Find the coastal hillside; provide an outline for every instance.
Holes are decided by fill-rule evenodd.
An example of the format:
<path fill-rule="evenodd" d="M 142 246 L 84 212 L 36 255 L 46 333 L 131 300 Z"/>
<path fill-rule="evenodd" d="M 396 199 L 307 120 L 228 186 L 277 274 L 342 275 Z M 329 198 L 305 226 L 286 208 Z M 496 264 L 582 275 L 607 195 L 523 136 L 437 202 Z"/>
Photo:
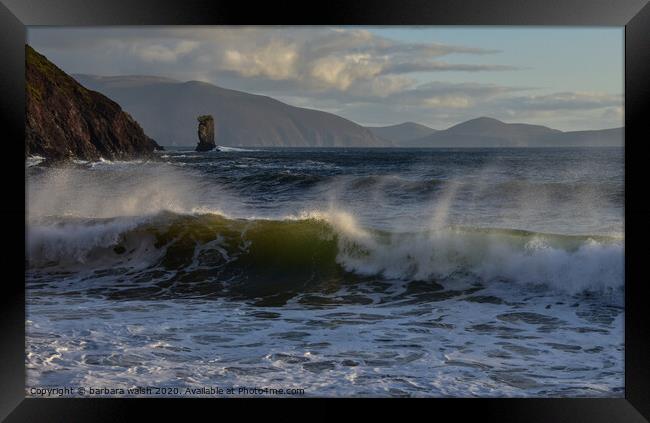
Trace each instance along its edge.
<path fill-rule="evenodd" d="M 219 87 L 208 83 L 195 81 L 181 82 L 157 77 L 137 76 L 117 76 L 109 77 L 85 75 L 72 75 L 83 85 L 103 93 L 119 102 L 123 108 L 135 117 L 147 133 L 163 145 L 181 145 L 194 146 L 196 142 L 196 116 L 210 113 L 214 118 L 216 145 L 242 147 L 374 147 L 392 146 L 391 142 L 378 137 L 369 130 L 351 121 L 330 113 L 291 106 L 272 98 Z"/>
<path fill-rule="evenodd" d="M 379 137 L 391 141 L 398 144 L 412 140 L 421 138 L 436 132 L 436 130 L 424 125 L 413 122 L 406 122 L 394 125 L 378 127 L 366 127 Z"/>
<path fill-rule="evenodd" d="M 624 127 L 598 130 L 573 131 L 562 132 L 541 137 L 540 142 L 547 146 L 591 146 L 595 147 L 622 146 L 624 138 Z"/>
<path fill-rule="evenodd" d="M 42 55 L 26 45 L 26 129 L 25 152 L 26 156 L 38 155 L 50 160 L 80 159 L 84 160 L 115 159 L 128 159 L 151 156 L 154 150 L 159 148 L 158 144 L 146 135 L 140 125 L 116 103 L 102 94 L 85 88 Z"/>
<path fill-rule="evenodd" d="M 519 123 L 506 123 L 489 117 L 480 117 L 456 125 L 444 130 L 438 131 L 423 137 L 399 143 L 399 147 L 576 147 L 599 146 L 623 146 L 623 132 L 622 128 L 587 131 L 571 131 L 565 132 L 544 126 Z"/>

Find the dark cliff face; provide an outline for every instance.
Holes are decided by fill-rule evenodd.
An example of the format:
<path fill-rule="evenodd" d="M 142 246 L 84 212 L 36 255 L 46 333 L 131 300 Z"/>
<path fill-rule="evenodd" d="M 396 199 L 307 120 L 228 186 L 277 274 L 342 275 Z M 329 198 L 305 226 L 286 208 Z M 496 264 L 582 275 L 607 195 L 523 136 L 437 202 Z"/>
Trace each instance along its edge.
<path fill-rule="evenodd" d="M 196 148 L 196 151 L 209 151 L 215 148 L 216 146 L 214 139 L 214 118 L 210 115 L 202 115 L 197 118 L 199 123 L 198 132 L 199 142 Z"/>
<path fill-rule="evenodd" d="M 87 89 L 30 47 L 26 45 L 26 138 L 25 150 L 26 156 L 39 155 L 51 160 L 60 160 L 76 158 L 85 160 L 112 159 L 128 159 L 152 156 L 154 149 L 160 148 L 157 143 L 145 135 L 140 125 L 124 112 L 118 104 L 101 94 Z"/>

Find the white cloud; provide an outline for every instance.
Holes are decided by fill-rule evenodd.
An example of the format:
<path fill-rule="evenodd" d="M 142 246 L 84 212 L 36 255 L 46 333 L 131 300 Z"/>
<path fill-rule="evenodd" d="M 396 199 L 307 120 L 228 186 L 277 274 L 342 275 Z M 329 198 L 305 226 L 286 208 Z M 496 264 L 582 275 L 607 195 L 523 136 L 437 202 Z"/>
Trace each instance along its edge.
<path fill-rule="evenodd" d="M 229 48 L 224 50 L 223 61 L 217 64 L 224 70 L 234 72 L 245 77 L 266 77 L 273 80 L 289 79 L 295 77 L 297 73 L 298 52 L 294 44 L 272 41 L 260 47 L 251 49 L 243 49 L 235 47 Z"/>
<path fill-rule="evenodd" d="M 382 65 L 375 60 L 371 55 L 367 54 L 349 54 L 338 57 L 334 56 L 328 56 L 316 59 L 309 64 L 310 71 L 309 75 L 316 79 L 316 84 L 320 84 L 324 88 L 334 88 L 342 91 L 349 89 L 352 84 L 359 80 L 366 80 L 375 77 L 381 73 Z"/>
<path fill-rule="evenodd" d="M 441 108 L 464 109 L 470 107 L 473 103 L 472 99 L 468 97 L 464 96 L 435 96 L 423 100 L 423 103 L 428 106 L 435 108 Z"/>
<path fill-rule="evenodd" d="M 238 76 L 243 83 L 251 79 L 293 82 L 294 89 L 320 91 L 331 89 L 342 91 L 354 89 L 356 83 L 367 86 L 366 82 L 381 75 L 388 76 L 382 81 L 396 81 L 395 76 L 414 72 L 461 71 L 473 72 L 511 70 L 511 66 L 496 64 L 452 64 L 432 59 L 457 53 L 470 54 L 491 54 L 496 51 L 466 46 L 457 46 L 434 43 L 417 43 L 401 42 L 378 36 L 365 29 L 274 27 L 235 27 L 163 28 L 156 27 L 136 29 L 130 28 L 69 29 L 30 29 L 30 40 L 35 46 L 60 52 L 82 51 L 89 57 L 100 55 L 110 46 L 111 60 L 98 57 L 107 73 L 117 74 L 111 68 L 139 69 L 140 73 L 151 74 L 159 69 L 151 67 L 164 62 L 166 72 L 176 79 L 199 72 L 203 74 L 208 66 L 216 83 L 223 77 Z M 78 72 L 93 73 L 86 70 L 74 70 Z"/>
<path fill-rule="evenodd" d="M 154 62 L 171 63 L 176 62 L 184 56 L 199 48 L 199 42 L 187 40 L 182 40 L 171 45 L 153 44 L 145 44 L 145 45 L 136 43 L 131 47 L 135 56 L 146 62 Z"/>
<path fill-rule="evenodd" d="M 386 97 L 406 91 L 415 85 L 415 80 L 401 75 L 381 75 L 368 81 L 367 86 L 360 86 L 359 90 L 367 96 L 373 96 L 382 99 Z"/>

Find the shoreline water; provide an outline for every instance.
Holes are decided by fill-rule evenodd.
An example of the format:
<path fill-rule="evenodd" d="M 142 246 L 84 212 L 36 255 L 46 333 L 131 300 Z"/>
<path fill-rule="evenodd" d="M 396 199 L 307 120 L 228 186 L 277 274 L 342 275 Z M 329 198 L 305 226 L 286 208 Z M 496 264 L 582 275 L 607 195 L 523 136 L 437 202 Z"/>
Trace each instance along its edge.
<path fill-rule="evenodd" d="M 339 150 L 333 149 L 233 150 L 204 154 L 166 149 L 158 161 L 78 163 L 63 167 L 27 167 L 28 209 L 28 384 L 140 385 L 151 379 L 170 386 L 222 385 L 304 386 L 308 395 L 469 396 L 623 396 L 623 149 L 447 150 Z"/>

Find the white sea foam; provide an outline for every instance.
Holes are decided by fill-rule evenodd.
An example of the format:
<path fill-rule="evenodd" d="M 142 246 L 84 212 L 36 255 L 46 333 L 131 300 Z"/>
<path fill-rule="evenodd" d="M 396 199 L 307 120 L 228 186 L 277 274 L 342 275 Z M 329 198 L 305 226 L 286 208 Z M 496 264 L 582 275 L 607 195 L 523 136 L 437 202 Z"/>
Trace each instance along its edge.
<path fill-rule="evenodd" d="M 35 155 L 26 158 L 26 167 L 32 167 L 37 165 L 45 161 L 45 158 L 41 156 Z"/>
<path fill-rule="evenodd" d="M 46 223 L 32 222 L 28 230 L 27 241 L 28 256 L 33 265 L 37 266 L 53 262 L 63 265 L 83 264 L 93 259 L 93 252 L 97 260 L 97 254 L 101 254 L 101 250 L 112 248 L 121 240 L 124 233 L 137 227 L 144 219 L 114 219 L 107 221 L 84 221 Z"/>
<path fill-rule="evenodd" d="M 253 149 L 249 149 L 233 147 L 221 146 L 216 146 L 217 150 L 221 152 L 252 152 L 261 151 L 259 150 Z"/>
<path fill-rule="evenodd" d="M 553 235 L 510 233 L 506 231 L 488 230 L 475 231 L 470 229 L 435 226 L 417 233 L 398 233 L 378 234 L 361 227 L 352 214 L 340 211 L 307 213 L 303 216 L 326 220 L 335 228 L 339 236 L 339 248 L 338 261 L 346 270 L 363 275 L 380 275 L 389 279 L 414 280 L 444 280 L 459 274 L 470 273 L 485 281 L 504 279 L 523 284 L 545 285 L 555 289 L 573 292 L 621 288 L 624 281 L 624 252 L 622 240 L 613 238 L 597 240 L 589 237 L 575 239 Z M 434 218 L 434 225 L 440 225 L 441 220 Z"/>

